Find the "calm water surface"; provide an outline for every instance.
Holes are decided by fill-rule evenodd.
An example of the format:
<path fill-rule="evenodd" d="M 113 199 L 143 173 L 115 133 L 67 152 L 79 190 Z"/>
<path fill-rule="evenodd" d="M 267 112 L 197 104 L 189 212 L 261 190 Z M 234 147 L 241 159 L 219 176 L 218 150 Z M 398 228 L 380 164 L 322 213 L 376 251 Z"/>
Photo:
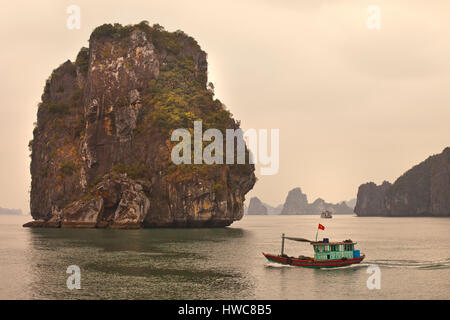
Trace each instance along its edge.
<path fill-rule="evenodd" d="M 325 220 L 315 216 L 249 216 L 228 228 L 220 229 L 157 229 L 135 230 L 25 229 L 20 226 L 30 218 L 0 216 L 0 299 L 450 299 L 450 218 L 360 218 L 352 216 L 338 216 Z M 358 248 L 367 256 L 363 264 L 342 269 L 309 269 L 269 264 L 260 252 L 280 253 L 280 233 L 314 239 L 318 222 L 327 226 L 320 236 L 337 240 L 352 239 L 358 242 Z M 66 284 L 67 277 L 66 270 L 69 265 L 78 265 L 81 269 L 81 290 L 68 290 Z M 369 290 L 366 285 L 368 265 L 379 265 L 381 272 L 381 290 Z M 286 241 L 286 252 L 291 255 L 312 254 L 311 245 Z"/>

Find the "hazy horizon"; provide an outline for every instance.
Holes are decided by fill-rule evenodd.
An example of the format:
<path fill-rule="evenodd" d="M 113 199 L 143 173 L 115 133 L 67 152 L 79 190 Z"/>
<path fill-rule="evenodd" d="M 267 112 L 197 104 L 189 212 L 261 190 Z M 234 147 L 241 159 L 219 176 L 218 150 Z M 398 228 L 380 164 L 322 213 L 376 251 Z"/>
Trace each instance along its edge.
<path fill-rule="evenodd" d="M 2 68 L 0 118 L 1 148 L 3 156 L 0 160 L 0 207 L 21 209 L 24 215 L 28 214 L 30 181 L 28 141 L 32 138 L 33 125 L 45 82 L 55 68 L 68 59 L 73 61 L 80 48 L 88 45 L 87 39 L 94 28 L 104 23 L 134 24 L 147 19 L 150 24 L 159 23 L 169 31 L 180 29 L 196 39 L 208 56 L 210 82 L 214 82 L 216 95 L 242 124 L 243 129 L 280 129 L 280 169 L 277 175 L 260 177 L 253 190 L 247 194 L 247 201 L 254 196 L 273 207 L 283 203 L 289 190 L 299 186 L 311 202 L 320 197 L 331 203 L 355 199 L 359 185 L 371 181 L 379 184 L 385 180 L 392 182 L 407 170 L 450 145 L 450 93 L 450 41 L 449 1 L 358 1 L 311 1 L 300 3 L 296 1 L 235 1 L 219 2 L 199 0 L 182 3 L 173 0 L 145 2 L 131 0 L 126 2 L 114 1 L 44 1 L 36 2 L 20 1 L 4 3 L 0 16 L 0 30 L 3 46 L 0 62 Z M 81 8 L 81 30 L 68 30 L 66 8 L 73 3 Z M 368 4 L 381 7 L 381 30 L 369 30 L 366 25 Z"/>

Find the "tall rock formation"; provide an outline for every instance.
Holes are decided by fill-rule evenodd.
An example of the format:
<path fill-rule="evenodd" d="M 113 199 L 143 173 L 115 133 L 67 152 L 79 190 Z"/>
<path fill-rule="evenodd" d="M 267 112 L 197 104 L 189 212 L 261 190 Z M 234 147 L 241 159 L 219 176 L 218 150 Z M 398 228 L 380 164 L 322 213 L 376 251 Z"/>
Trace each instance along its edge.
<path fill-rule="evenodd" d="M 376 186 L 373 182 L 364 184 L 359 187 L 355 212 L 360 216 L 450 216 L 450 148 L 446 147 L 441 154 L 432 156 L 409 170 L 396 180 L 392 185 L 386 181 L 380 186 Z"/>
<path fill-rule="evenodd" d="M 387 215 L 386 206 L 385 202 L 388 190 L 391 188 L 392 184 L 386 181 L 385 181 L 379 186 L 372 182 L 361 185 L 358 190 L 357 201 L 356 205 L 354 210 L 357 215 L 362 216 L 382 216 Z"/>
<path fill-rule="evenodd" d="M 306 194 L 302 194 L 301 188 L 298 187 L 291 190 L 288 194 L 283 207 L 281 214 L 284 215 L 293 215 L 297 214 L 306 213 L 309 211 L 309 206 Z"/>
<path fill-rule="evenodd" d="M 250 201 L 247 213 L 249 215 L 267 215 L 268 211 L 268 210 L 263 204 L 257 197 L 252 197 L 250 200 Z"/>
<path fill-rule="evenodd" d="M 131 26 L 105 24 L 95 29 L 89 40 L 89 48 L 82 48 L 75 62 L 67 61 L 55 70 L 47 81 L 38 109 L 37 122 L 30 145 L 32 151 L 31 172 L 31 213 L 35 221 L 25 226 L 64 227 L 131 228 L 152 227 L 226 226 L 242 218 L 245 195 L 253 186 L 256 180 L 253 165 L 187 165 L 175 165 L 170 158 L 172 148 L 179 142 L 171 142 L 171 132 L 178 128 L 193 129 L 193 120 L 203 120 L 203 129 L 216 128 L 222 131 L 239 128 L 239 124 L 207 88 L 207 56 L 194 39 L 181 32 L 168 32 L 158 25 L 150 26 L 145 22 Z"/>

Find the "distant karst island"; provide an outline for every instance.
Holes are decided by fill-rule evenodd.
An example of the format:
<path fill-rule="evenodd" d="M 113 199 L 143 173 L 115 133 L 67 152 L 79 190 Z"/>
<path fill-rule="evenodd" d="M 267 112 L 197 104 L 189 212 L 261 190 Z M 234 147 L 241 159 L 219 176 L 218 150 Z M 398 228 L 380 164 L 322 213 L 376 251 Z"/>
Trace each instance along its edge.
<path fill-rule="evenodd" d="M 359 216 L 393 216 L 397 217 L 410 216 L 450 216 L 450 147 L 446 147 L 441 154 L 431 156 L 421 163 L 415 166 L 403 174 L 392 184 L 386 181 L 378 186 L 372 182 L 364 184 L 359 187 L 355 212 Z"/>
<path fill-rule="evenodd" d="M 284 204 L 275 208 L 263 202 L 257 197 L 252 198 L 246 211 L 247 215 L 257 215 L 278 214 L 285 215 L 318 214 L 325 210 L 329 211 L 335 214 L 351 214 L 355 212 L 357 216 L 363 217 L 368 216 L 381 216 L 404 217 L 425 216 L 446 217 L 450 216 L 450 147 L 446 147 L 440 154 L 434 155 L 409 170 L 402 175 L 392 184 L 386 181 L 378 186 L 372 182 L 363 184 L 358 188 L 357 198 L 335 204 L 328 203 L 319 197 L 312 203 L 308 202 L 307 195 L 302 192 L 301 188 L 293 188 L 288 194 Z"/>
<path fill-rule="evenodd" d="M 259 198 L 255 197 L 251 198 L 247 212 L 248 215 L 261 215 L 272 214 L 291 215 L 314 214 L 321 214 L 323 211 L 327 210 L 335 214 L 353 214 L 353 207 L 350 205 L 356 201 L 352 199 L 348 203 L 344 201 L 336 204 L 329 203 L 321 198 L 316 199 L 313 203 L 308 203 L 307 195 L 303 193 L 299 187 L 291 190 L 288 194 L 284 204 L 274 207 L 262 202 Z"/>
<path fill-rule="evenodd" d="M 171 140 L 171 131 L 178 128 L 192 128 L 194 120 L 202 120 L 204 130 L 215 128 L 224 133 L 226 129 L 238 129 L 240 125 L 220 101 L 214 98 L 213 86 L 207 83 L 207 55 L 193 38 L 181 31 L 169 32 L 159 25 L 151 26 L 145 21 L 135 25 L 106 24 L 94 29 L 89 40 L 89 48 L 81 48 L 74 62 L 68 61 L 59 66 L 47 80 L 37 114 L 37 124 L 29 145 L 31 149 L 31 215 L 35 220 L 23 226 L 28 227 L 99 228 L 188 227 L 224 227 L 243 217 L 245 195 L 252 189 L 256 181 L 253 164 L 227 165 L 223 164 L 177 165 L 170 161 L 171 150 L 175 144 Z"/>
<path fill-rule="evenodd" d="M 0 207 L 0 215 L 23 215 L 23 214 L 21 209 L 11 209 Z"/>

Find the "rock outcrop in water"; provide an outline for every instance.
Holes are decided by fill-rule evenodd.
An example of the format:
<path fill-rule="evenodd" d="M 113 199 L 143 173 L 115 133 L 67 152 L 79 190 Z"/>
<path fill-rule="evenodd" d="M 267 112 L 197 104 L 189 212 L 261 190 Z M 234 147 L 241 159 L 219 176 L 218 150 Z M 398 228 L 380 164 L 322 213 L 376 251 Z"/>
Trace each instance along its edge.
<path fill-rule="evenodd" d="M 364 184 L 359 187 L 355 211 L 358 216 L 450 216 L 450 149 L 448 146 L 442 153 L 431 157 L 409 170 L 400 177 L 392 184 L 385 181 L 382 185 L 378 186 L 372 182 Z"/>
<path fill-rule="evenodd" d="M 266 215 L 268 214 L 268 210 L 267 209 L 260 200 L 256 197 L 252 197 L 250 200 L 249 206 L 247 212 L 248 215 Z"/>
<path fill-rule="evenodd" d="M 309 211 L 309 206 L 306 194 L 302 193 L 301 188 L 298 187 L 293 189 L 289 191 L 282 210 L 281 214 L 284 215 L 289 215 L 296 214 L 305 213 Z"/>
<path fill-rule="evenodd" d="M 282 215 L 312 214 L 319 214 L 324 211 L 327 210 L 335 214 L 353 214 L 353 209 L 348 206 L 344 201 L 336 204 L 329 203 L 324 200 L 320 198 L 316 199 L 313 203 L 309 203 L 306 194 L 302 193 L 301 188 L 294 188 L 289 192 L 281 212 Z"/>
<path fill-rule="evenodd" d="M 31 172 L 31 215 L 36 220 L 24 226 L 51 227 L 64 227 L 113 228 L 226 226 L 242 218 L 245 195 L 253 186 L 256 180 L 253 165 L 186 165 L 174 165 L 169 158 L 175 143 L 170 140 L 171 131 L 178 128 L 193 128 L 193 120 L 203 120 L 203 130 L 215 127 L 224 133 L 226 129 L 238 129 L 239 125 L 207 86 L 207 56 L 194 39 L 179 31 L 172 33 L 166 31 L 159 25 L 150 26 L 145 22 L 133 26 L 103 25 L 94 30 L 89 41 L 89 48 L 81 49 L 75 62 L 67 61 L 54 71 L 46 84 L 38 110 L 37 121 L 30 147 L 32 151 Z"/>

